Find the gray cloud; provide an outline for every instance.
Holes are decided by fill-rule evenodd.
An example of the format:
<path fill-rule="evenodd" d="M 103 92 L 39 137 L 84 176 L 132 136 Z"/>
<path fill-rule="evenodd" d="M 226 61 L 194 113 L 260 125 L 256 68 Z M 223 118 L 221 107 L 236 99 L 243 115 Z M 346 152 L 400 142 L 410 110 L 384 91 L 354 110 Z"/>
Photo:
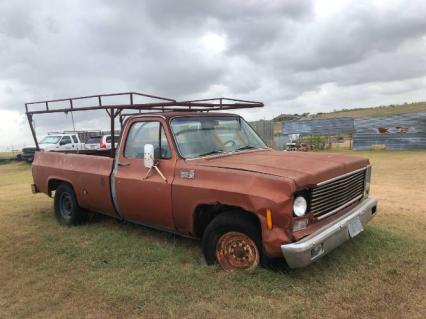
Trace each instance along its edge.
<path fill-rule="evenodd" d="M 282 112 L 306 112 L 325 111 L 340 107 L 382 104 L 392 98 L 394 102 L 425 98 L 424 79 L 426 72 L 426 3 L 422 1 L 341 1 L 334 3 L 327 1 L 225 1 L 167 0 L 149 1 L 53 1 L 42 0 L 35 2 L 17 1 L 0 3 L 0 111 L 23 111 L 23 103 L 30 100 L 132 90 L 180 98 L 203 97 L 213 95 L 228 95 L 264 101 L 268 106 L 263 110 L 240 112 L 251 118 L 269 118 Z M 69 128 L 70 119 L 63 115 L 52 117 L 39 117 L 38 130 Z M 79 128 L 106 127 L 106 121 L 100 120 L 103 114 L 75 114 Z M 22 140 L 27 140 L 29 136 L 24 120 L 16 130 L 26 132 Z"/>

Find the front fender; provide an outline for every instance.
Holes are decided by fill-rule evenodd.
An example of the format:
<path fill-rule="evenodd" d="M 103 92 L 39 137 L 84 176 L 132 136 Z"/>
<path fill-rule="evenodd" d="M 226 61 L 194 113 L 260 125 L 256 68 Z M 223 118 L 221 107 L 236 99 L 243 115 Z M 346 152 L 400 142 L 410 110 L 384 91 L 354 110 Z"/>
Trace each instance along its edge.
<path fill-rule="evenodd" d="M 292 180 L 281 177 L 238 170 L 201 166 L 191 166 L 181 160 L 177 164 L 172 188 L 173 213 L 176 229 L 180 232 L 188 234 L 194 234 L 194 220 L 193 215 L 199 205 L 206 204 L 210 205 L 219 204 L 241 208 L 243 210 L 256 214 L 261 226 L 262 238 L 266 252 L 270 256 L 281 256 L 280 246 L 284 242 L 289 242 L 288 230 L 291 226 L 292 196 L 295 190 L 295 186 Z M 265 216 L 267 208 L 271 209 L 273 224 L 272 230 L 267 228 Z M 188 171 L 194 171 L 192 178 L 188 178 L 189 174 L 184 173 Z"/>

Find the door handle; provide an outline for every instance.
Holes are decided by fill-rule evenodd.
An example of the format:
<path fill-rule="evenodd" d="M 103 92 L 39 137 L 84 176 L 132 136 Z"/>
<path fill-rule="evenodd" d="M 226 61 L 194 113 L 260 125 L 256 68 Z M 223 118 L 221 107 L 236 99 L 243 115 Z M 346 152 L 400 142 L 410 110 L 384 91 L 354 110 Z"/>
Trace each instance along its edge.
<path fill-rule="evenodd" d="M 126 166 L 130 166 L 130 163 L 123 163 L 119 162 L 118 165 L 119 166 L 123 167 Z"/>

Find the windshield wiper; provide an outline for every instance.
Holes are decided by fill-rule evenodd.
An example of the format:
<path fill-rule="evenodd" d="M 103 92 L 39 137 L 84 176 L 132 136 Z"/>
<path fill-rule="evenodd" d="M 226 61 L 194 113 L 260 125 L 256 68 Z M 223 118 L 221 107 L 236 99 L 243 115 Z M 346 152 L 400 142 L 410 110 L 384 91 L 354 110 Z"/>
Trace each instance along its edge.
<path fill-rule="evenodd" d="M 235 151 L 239 151 L 252 149 L 256 149 L 258 148 L 250 145 L 245 145 L 247 146 L 243 146 L 235 150 Z"/>
<path fill-rule="evenodd" d="M 198 155 L 199 157 L 211 155 L 215 154 L 219 154 L 223 153 L 223 150 L 215 150 L 211 151 L 201 154 Z"/>

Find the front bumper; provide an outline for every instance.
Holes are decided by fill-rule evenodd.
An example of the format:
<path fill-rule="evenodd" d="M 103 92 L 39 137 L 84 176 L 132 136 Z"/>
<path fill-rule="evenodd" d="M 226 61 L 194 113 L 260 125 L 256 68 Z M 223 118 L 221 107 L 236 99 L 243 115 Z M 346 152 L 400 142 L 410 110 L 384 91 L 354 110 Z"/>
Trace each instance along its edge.
<path fill-rule="evenodd" d="M 305 267 L 334 249 L 347 240 L 351 238 L 348 227 L 350 222 L 358 218 L 360 221 L 363 227 L 375 216 L 377 209 L 377 200 L 369 197 L 369 198 L 363 200 L 361 203 L 339 218 L 331 223 L 326 225 L 305 238 L 293 243 L 282 245 L 281 249 L 285 259 L 290 268 L 298 268 Z"/>
<path fill-rule="evenodd" d="M 21 153 L 21 156 L 22 160 L 29 161 L 31 161 L 32 162 L 34 158 L 34 153 Z"/>

